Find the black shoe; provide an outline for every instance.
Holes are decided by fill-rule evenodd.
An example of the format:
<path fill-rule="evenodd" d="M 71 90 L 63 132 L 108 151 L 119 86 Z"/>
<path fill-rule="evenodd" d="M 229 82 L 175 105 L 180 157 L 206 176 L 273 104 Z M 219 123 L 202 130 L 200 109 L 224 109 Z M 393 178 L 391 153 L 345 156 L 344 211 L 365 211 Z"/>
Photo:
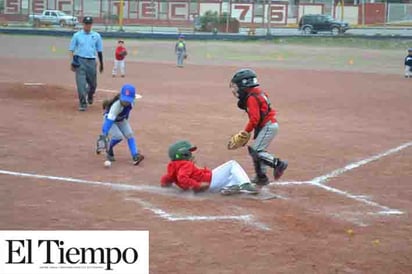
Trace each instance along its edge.
<path fill-rule="evenodd" d="M 277 180 L 282 176 L 284 172 L 287 168 L 288 167 L 288 163 L 289 162 L 285 161 L 278 160 L 278 162 L 275 168 L 274 169 L 274 179 Z"/>
<path fill-rule="evenodd" d="M 263 176 L 255 176 L 251 181 L 251 183 L 261 186 L 263 186 L 269 184 L 269 180 L 267 176 L 265 175 Z"/>
<path fill-rule="evenodd" d="M 114 162 L 115 160 L 113 149 L 109 149 L 109 150 L 106 154 L 106 159 L 110 161 L 110 162 Z"/>
<path fill-rule="evenodd" d="M 136 154 L 138 155 L 133 156 L 133 165 L 138 165 L 144 158 L 144 156 L 140 154 Z"/>
<path fill-rule="evenodd" d="M 93 94 L 89 94 L 87 100 L 88 104 L 91 105 L 93 104 Z"/>
<path fill-rule="evenodd" d="M 87 105 L 80 105 L 78 110 L 82 112 L 86 111 L 87 109 Z"/>

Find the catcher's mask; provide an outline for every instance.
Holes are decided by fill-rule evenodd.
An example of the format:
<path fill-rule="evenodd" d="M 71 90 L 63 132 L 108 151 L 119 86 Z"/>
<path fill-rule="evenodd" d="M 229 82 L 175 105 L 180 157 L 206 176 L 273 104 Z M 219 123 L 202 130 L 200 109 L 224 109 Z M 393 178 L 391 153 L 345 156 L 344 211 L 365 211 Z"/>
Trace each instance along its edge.
<path fill-rule="evenodd" d="M 197 147 L 192 145 L 189 141 L 184 140 L 180 140 L 169 146 L 169 152 L 168 150 L 169 157 L 172 161 L 179 160 L 190 160 L 193 158 L 192 153 L 194 151 L 198 148 Z"/>
<path fill-rule="evenodd" d="M 259 84 L 257 79 L 257 75 L 254 70 L 248 69 L 240 69 L 235 73 L 230 82 L 230 86 L 231 88 L 234 84 L 235 85 L 241 90 L 247 88 L 255 87 L 260 85 Z"/>

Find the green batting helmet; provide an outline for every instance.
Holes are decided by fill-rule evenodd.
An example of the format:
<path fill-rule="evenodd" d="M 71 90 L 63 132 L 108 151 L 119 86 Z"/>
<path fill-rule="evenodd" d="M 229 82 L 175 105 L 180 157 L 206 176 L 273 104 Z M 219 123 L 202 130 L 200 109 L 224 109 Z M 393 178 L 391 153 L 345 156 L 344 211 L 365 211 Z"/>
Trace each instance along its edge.
<path fill-rule="evenodd" d="M 169 157 L 172 161 L 179 160 L 188 160 L 192 159 L 192 152 L 196 150 L 197 148 L 198 147 L 192 145 L 189 141 L 183 140 L 181 140 L 176 142 L 169 146 L 169 152 L 168 150 Z"/>

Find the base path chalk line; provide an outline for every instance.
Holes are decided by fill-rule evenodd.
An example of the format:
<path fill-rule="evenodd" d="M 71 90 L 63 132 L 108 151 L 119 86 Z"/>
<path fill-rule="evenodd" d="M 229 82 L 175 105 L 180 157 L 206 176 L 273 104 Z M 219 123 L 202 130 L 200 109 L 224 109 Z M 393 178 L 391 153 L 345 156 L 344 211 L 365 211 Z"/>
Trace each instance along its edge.
<path fill-rule="evenodd" d="M 137 203 L 147 210 L 149 210 L 159 217 L 173 222 L 180 221 L 239 221 L 251 226 L 253 226 L 261 230 L 265 230 L 267 231 L 271 230 L 267 225 L 256 221 L 253 215 L 249 214 L 245 215 L 234 215 L 212 216 L 185 215 L 171 214 L 159 208 L 157 208 L 150 203 L 137 198 L 126 198 L 125 201 L 133 201 Z"/>
<path fill-rule="evenodd" d="M 273 182 L 269 185 L 312 185 L 323 189 L 327 191 L 335 193 L 368 205 L 382 209 L 377 214 L 386 215 L 397 215 L 404 214 L 404 212 L 381 205 L 375 202 L 369 200 L 363 195 L 356 195 L 325 185 L 327 181 L 353 169 L 358 168 L 369 163 L 380 159 L 387 156 L 391 155 L 411 146 L 412 146 L 412 142 L 408 142 L 399 146 L 365 159 L 346 165 L 345 167 L 334 170 L 331 172 L 322 176 L 316 177 L 309 181 L 279 182 L 280 183 Z"/>
<path fill-rule="evenodd" d="M 15 172 L 4 170 L 0 170 L 0 174 L 7 175 L 40 179 L 68 182 L 73 183 L 93 185 L 107 187 L 118 191 L 135 190 L 133 191 L 147 192 L 157 194 L 169 195 L 165 193 L 162 193 L 163 188 L 145 185 L 135 186 L 136 185 L 119 184 L 108 182 L 93 181 L 73 178 L 69 177 L 63 177 L 43 175 L 28 173 Z M 270 230 L 269 227 L 262 223 L 255 221 L 252 215 L 242 215 L 220 216 L 179 216 L 168 213 L 161 209 L 153 207 L 151 204 L 140 199 L 135 199 L 140 204 L 154 213 L 159 216 L 170 221 L 213 221 L 226 220 L 239 221 L 258 228 L 262 230 Z"/>
<path fill-rule="evenodd" d="M 46 83 L 34 82 L 26 82 L 22 85 L 27 86 L 44 86 L 45 84 Z"/>
<path fill-rule="evenodd" d="M 142 185 L 133 185 L 117 183 L 109 182 L 94 181 L 74 178 L 70 177 L 64 177 L 44 175 L 38 174 L 18 172 L 5 170 L 0 170 L 0 174 L 21 177 L 26 177 L 31 178 L 51 180 L 59 182 L 65 182 L 81 184 L 93 185 L 107 187 L 119 191 L 134 191 L 150 193 L 159 195 L 170 196 L 176 196 L 188 199 L 195 198 L 193 195 L 181 195 L 181 192 L 175 189 L 156 187 L 158 186 Z"/>
<path fill-rule="evenodd" d="M 115 94 L 120 92 L 118 90 L 106 89 L 102 89 L 100 88 L 95 90 L 98 92 L 102 92 L 113 93 Z M 136 94 L 135 97 L 135 99 L 139 99 L 143 98 L 143 96 L 139 94 Z"/>

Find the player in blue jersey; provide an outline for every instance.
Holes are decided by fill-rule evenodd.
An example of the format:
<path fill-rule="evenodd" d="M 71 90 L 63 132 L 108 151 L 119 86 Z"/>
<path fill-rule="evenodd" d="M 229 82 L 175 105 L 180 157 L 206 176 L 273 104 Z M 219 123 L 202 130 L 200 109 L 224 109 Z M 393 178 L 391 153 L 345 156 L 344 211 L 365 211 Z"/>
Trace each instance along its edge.
<path fill-rule="evenodd" d="M 104 116 L 104 122 L 102 128 L 102 132 L 98 139 L 103 139 L 108 140 L 106 150 L 107 161 L 108 160 L 112 162 L 115 161 L 114 152 L 113 150 L 116 145 L 122 141 L 123 137 L 125 137 L 129 148 L 134 165 L 138 165 L 145 157 L 141 154 L 140 154 L 135 140 L 133 132 L 129 123 L 129 116 L 134 104 L 136 93 L 135 86 L 126 83 L 121 89 L 120 93 L 115 96 L 110 100 L 106 100 L 103 102 Z"/>

